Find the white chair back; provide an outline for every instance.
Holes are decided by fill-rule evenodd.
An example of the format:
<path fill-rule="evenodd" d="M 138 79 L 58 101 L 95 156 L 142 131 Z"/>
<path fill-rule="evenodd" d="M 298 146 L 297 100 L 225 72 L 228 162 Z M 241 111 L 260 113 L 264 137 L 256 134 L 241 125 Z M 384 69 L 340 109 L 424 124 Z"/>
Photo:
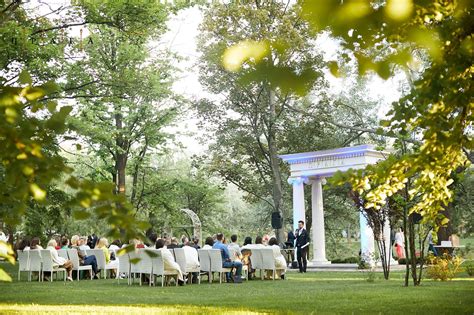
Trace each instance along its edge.
<path fill-rule="evenodd" d="M 187 266 L 186 268 L 187 264 L 185 253 L 183 248 L 175 248 L 174 250 L 174 254 L 176 262 L 180 267 L 180 269 L 184 272 L 186 272 Z"/>
<path fill-rule="evenodd" d="M 80 265 L 80 262 L 77 249 L 76 249 L 72 248 L 74 249 L 69 249 L 67 250 L 67 254 L 73 265 L 73 269 L 75 270 L 78 270 Z"/>
<path fill-rule="evenodd" d="M 253 269 L 263 269 L 262 262 L 263 259 L 261 249 L 256 249 L 252 248 L 251 250 L 252 254 L 250 257 L 251 264 Z"/>
<path fill-rule="evenodd" d="M 90 250 L 86 250 L 86 255 L 89 256 L 95 256 L 96 258 L 98 269 L 105 270 L 106 262 L 105 255 L 102 249 L 88 249 Z"/>
<path fill-rule="evenodd" d="M 130 264 L 130 273 L 140 273 L 139 262 L 139 261 L 141 258 L 139 253 L 136 249 L 129 252 Z"/>
<path fill-rule="evenodd" d="M 52 258 L 52 254 L 51 251 L 46 249 L 47 250 L 40 250 L 40 252 L 42 260 L 42 270 L 47 272 L 51 272 L 54 270 L 54 266 Z"/>
<path fill-rule="evenodd" d="M 138 254 L 140 258 L 140 260 L 138 263 L 138 269 L 140 273 L 147 274 L 151 274 L 152 272 L 152 259 L 151 255 L 155 254 L 151 250 L 149 254 L 147 249 L 139 249 Z"/>
<path fill-rule="evenodd" d="M 269 270 L 275 270 L 275 261 L 272 248 L 265 248 L 259 250 L 261 254 L 262 260 L 262 268 L 260 269 Z"/>
<path fill-rule="evenodd" d="M 219 272 L 223 269 L 222 262 L 223 264 L 221 250 L 217 249 L 210 249 L 209 251 L 208 249 L 210 259 L 211 271 L 214 272 Z"/>
<path fill-rule="evenodd" d="M 41 254 L 39 250 L 30 250 L 29 253 L 29 270 L 33 272 L 39 272 L 41 271 L 42 263 L 42 259 Z"/>
<path fill-rule="evenodd" d="M 65 260 L 69 259 L 68 254 L 66 249 L 61 249 L 56 252 L 58 252 L 58 256 L 67 259 Z"/>
<path fill-rule="evenodd" d="M 117 255 L 116 257 L 118 260 L 118 274 L 123 273 L 127 274 L 127 276 L 130 272 L 130 259 L 128 253 L 125 253 L 121 255 Z"/>
<path fill-rule="evenodd" d="M 18 250 L 17 253 L 18 260 L 19 266 L 19 271 L 29 271 L 29 251 L 24 251 Z"/>
<path fill-rule="evenodd" d="M 208 250 L 202 249 L 198 249 L 198 255 L 200 263 L 201 268 L 200 266 L 201 271 L 207 272 L 211 272 L 211 265 L 210 258 Z"/>
<path fill-rule="evenodd" d="M 152 249 L 148 251 L 152 251 L 156 256 L 151 258 L 152 264 L 152 270 L 153 274 L 159 276 L 163 276 L 164 274 L 164 264 L 162 256 L 161 251 L 156 249 Z"/>

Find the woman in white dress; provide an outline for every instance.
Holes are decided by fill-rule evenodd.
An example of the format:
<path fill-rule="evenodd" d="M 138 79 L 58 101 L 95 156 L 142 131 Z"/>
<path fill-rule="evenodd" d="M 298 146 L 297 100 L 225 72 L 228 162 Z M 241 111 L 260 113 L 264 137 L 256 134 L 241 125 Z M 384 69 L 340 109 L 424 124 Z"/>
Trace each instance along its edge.
<path fill-rule="evenodd" d="M 273 251 L 274 261 L 275 261 L 276 273 L 281 279 L 285 279 L 285 273 L 287 268 L 287 264 L 286 260 L 282 254 L 281 253 L 281 249 L 278 245 L 278 240 L 274 237 L 272 237 L 269 241 L 269 247 L 271 247 Z"/>
<path fill-rule="evenodd" d="M 404 252 L 405 244 L 403 229 L 401 228 L 400 227 L 398 231 L 395 235 L 395 245 L 398 258 L 398 259 L 405 258 Z"/>
<path fill-rule="evenodd" d="M 72 269 L 73 265 L 71 261 L 59 256 L 57 251 L 56 249 L 57 243 L 55 239 L 51 239 L 48 243 L 46 249 L 50 251 L 53 263 L 53 265 L 61 267 L 66 269 L 67 273 L 68 273 L 67 280 L 72 281 L 73 281 L 72 276 Z"/>
<path fill-rule="evenodd" d="M 162 255 L 164 266 L 164 270 L 166 271 L 177 272 L 178 274 L 178 282 L 179 286 L 184 284 L 184 279 L 182 270 L 181 270 L 179 265 L 175 260 L 172 253 L 165 247 L 165 241 L 162 239 L 158 239 L 156 242 L 156 249 L 160 250 Z"/>

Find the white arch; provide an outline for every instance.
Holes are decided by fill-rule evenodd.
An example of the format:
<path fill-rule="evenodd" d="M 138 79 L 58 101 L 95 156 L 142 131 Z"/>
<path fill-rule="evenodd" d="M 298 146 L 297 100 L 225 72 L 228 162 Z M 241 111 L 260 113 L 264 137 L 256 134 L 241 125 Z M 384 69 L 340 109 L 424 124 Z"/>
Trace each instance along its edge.
<path fill-rule="evenodd" d="M 197 214 L 193 211 L 189 209 L 185 208 L 181 209 L 180 210 L 186 214 L 191 218 L 193 225 L 193 237 L 197 237 L 201 243 L 202 241 L 202 235 L 201 222 Z"/>

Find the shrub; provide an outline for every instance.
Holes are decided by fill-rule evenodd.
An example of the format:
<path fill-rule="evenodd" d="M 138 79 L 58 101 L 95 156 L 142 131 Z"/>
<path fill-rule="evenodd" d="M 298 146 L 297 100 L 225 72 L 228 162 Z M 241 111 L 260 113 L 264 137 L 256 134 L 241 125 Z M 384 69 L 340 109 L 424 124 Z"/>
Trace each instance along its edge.
<path fill-rule="evenodd" d="M 469 261 L 471 262 L 468 262 L 464 264 L 464 268 L 468 275 L 472 277 L 473 275 L 474 277 L 474 261 Z"/>
<path fill-rule="evenodd" d="M 346 264 L 353 263 L 359 263 L 359 258 L 357 257 L 348 257 L 346 258 L 339 258 L 331 259 L 331 262 L 336 264 L 337 263 L 341 264 L 348 263 Z"/>
<path fill-rule="evenodd" d="M 364 272 L 366 277 L 366 281 L 370 283 L 371 283 L 375 282 L 376 278 L 376 273 L 374 269 L 369 269 L 368 271 Z"/>
<path fill-rule="evenodd" d="M 430 264 L 427 269 L 427 276 L 432 279 L 444 281 L 451 280 L 455 275 L 458 271 L 463 260 L 459 257 L 453 257 L 449 255 L 445 254 L 443 256 L 437 257 L 431 255 L 427 258 Z"/>
<path fill-rule="evenodd" d="M 398 260 L 398 264 L 402 265 L 406 265 L 407 263 L 407 262 L 406 258 L 399 258 Z M 421 257 L 417 257 L 416 259 L 416 263 L 419 265 L 420 265 L 422 261 Z M 427 262 L 425 258 L 425 263 Z"/>

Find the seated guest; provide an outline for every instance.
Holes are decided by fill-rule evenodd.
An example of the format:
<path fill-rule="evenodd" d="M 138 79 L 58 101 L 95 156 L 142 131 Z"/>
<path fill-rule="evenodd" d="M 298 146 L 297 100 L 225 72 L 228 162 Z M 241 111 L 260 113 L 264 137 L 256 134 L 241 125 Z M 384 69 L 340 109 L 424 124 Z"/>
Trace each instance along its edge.
<path fill-rule="evenodd" d="M 108 247 L 108 240 L 105 238 L 100 238 L 98 241 L 96 246 L 95 249 L 100 249 L 103 251 L 107 265 L 111 266 L 114 274 L 115 276 L 118 266 L 118 260 L 113 260 L 113 262 L 110 258 L 110 253 Z"/>
<path fill-rule="evenodd" d="M 60 243 L 61 245 L 61 238 L 57 237 L 55 238 L 56 244 L 55 250 L 56 248 L 56 250 L 60 250 L 61 248 Z"/>
<path fill-rule="evenodd" d="M 192 269 L 199 268 L 200 266 L 197 250 L 194 248 L 190 246 L 189 240 L 185 236 L 182 240 L 184 245 L 183 247 L 186 259 L 186 264 L 188 268 Z"/>
<path fill-rule="evenodd" d="M 166 248 L 171 249 L 178 248 L 180 247 L 178 243 L 178 241 L 176 237 L 172 237 L 170 241 L 170 244 L 166 246 L 168 247 Z"/>
<path fill-rule="evenodd" d="M 61 249 L 67 249 L 65 250 L 69 249 L 69 239 L 66 237 L 62 237 L 61 242 Z"/>
<path fill-rule="evenodd" d="M 183 235 L 181 238 L 181 242 L 180 247 L 183 247 L 189 243 L 189 240 L 187 236 Z"/>
<path fill-rule="evenodd" d="M 189 269 L 195 269 L 200 268 L 200 264 L 197 250 L 191 246 L 191 244 L 186 236 L 182 238 L 183 248 L 186 260 L 186 268 Z M 198 272 L 193 272 L 192 275 L 192 279 L 193 283 L 195 283 L 198 277 Z"/>
<path fill-rule="evenodd" d="M 242 269 L 242 263 L 239 261 L 231 261 L 229 251 L 227 247 L 223 242 L 224 240 L 224 236 L 221 232 L 216 235 L 216 241 L 213 246 L 214 249 L 218 249 L 221 251 L 222 261 L 222 267 L 227 268 L 235 268 L 236 270 L 236 274 L 234 277 L 234 283 L 241 283 L 242 281 L 241 277 Z M 227 275 L 227 280 L 229 281 L 230 280 L 229 275 Z"/>
<path fill-rule="evenodd" d="M 234 261 L 236 260 L 241 261 L 241 252 L 239 244 L 237 242 L 237 234 L 236 236 L 235 234 L 231 236 L 231 242 L 228 246 L 229 251 L 231 260 Z"/>
<path fill-rule="evenodd" d="M 77 235 L 73 235 L 71 238 L 71 248 L 76 249 L 78 254 L 79 260 L 80 265 L 83 266 L 90 265 L 94 274 L 94 279 L 98 279 L 98 269 L 96 257 L 93 255 L 86 256 L 84 251 L 80 249 L 80 246 L 83 240 Z"/>
<path fill-rule="evenodd" d="M 257 236 L 255 240 L 255 248 L 265 248 L 265 245 L 263 243 L 263 238 L 261 236 Z"/>
<path fill-rule="evenodd" d="M 269 245 L 269 241 L 270 237 L 268 234 L 265 234 L 262 239 L 262 244 L 266 246 Z"/>
<path fill-rule="evenodd" d="M 91 249 L 95 248 L 98 242 L 98 238 L 94 233 L 88 237 L 86 242 L 87 246 Z"/>
<path fill-rule="evenodd" d="M 205 246 L 204 244 L 203 249 L 212 249 L 214 244 L 214 241 L 212 237 L 207 237 L 205 241 Z"/>
<path fill-rule="evenodd" d="M 30 241 L 26 238 L 25 238 L 21 240 L 17 246 L 17 248 L 18 250 L 23 251 L 30 250 Z"/>
<path fill-rule="evenodd" d="M 193 239 L 193 244 L 189 246 L 191 246 L 196 249 L 196 250 L 201 248 L 199 244 L 199 240 L 200 242 L 199 238 L 195 237 Z"/>
<path fill-rule="evenodd" d="M 81 239 L 80 240 L 78 244 L 79 245 L 79 249 L 82 251 L 83 251 L 91 249 L 89 245 L 87 245 L 87 237 L 83 236 L 79 238 Z"/>
<path fill-rule="evenodd" d="M 122 245 L 120 240 L 115 240 L 110 244 L 109 249 L 109 250 L 113 251 L 111 253 L 111 260 L 115 260 L 116 258 L 116 252 L 121 248 L 121 244 Z"/>
<path fill-rule="evenodd" d="M 48 243 L 48 245 L 46 249 L 50 251 L 53 263 L 54 266 L 58 266 L 66 269 L 68 275 L 66 280 L 73 281 L 72 276 L 72 271 L 73 265 L 71 261 L 59 256 L 56 249 L 57 245 L 57 243 L 55 239 L 51 239 Z"/>
<path fill-rule="evenodd" d="M 164 270 L 166 271 L 173 272 L 177 272 L 178 274 L 178 284 L 183 286 L 184 282 L 183 272 L 180 267 L 179 264 L 176 263 L 172 253 L 165 247 L 165 240 L 161 239 L 158 239 L 156 243 L 156 249 L 159 249 L 162 255 L 164 266 Z"/>
<path fill-rule="evenodd" d="M 284 279 L 287 266 L 287 264 L 286 260 L 282 254 L 281 253 L 281 249 L 278 245 L 277 239 L 273 236 L 269 241 L 269 246 L 271 249 L 272 247 L 275 264 L 277 276 L 281 277 L 281 279 Z"/>
<path fill-rule="evenodd" d="M 33 250 L 42 250 L 43 248 L 40 244 L 40 239 L 38 237 L 34 237 L 31 241 L 30 245 L 30 249 Z"/>
<path fill-rule="evenodd" d="M 247 236 L 248 237 L 245 237 L 243 246 L 245 246 L 251 244 L 252 244 L 252 240 L 251 237 Z"/>

